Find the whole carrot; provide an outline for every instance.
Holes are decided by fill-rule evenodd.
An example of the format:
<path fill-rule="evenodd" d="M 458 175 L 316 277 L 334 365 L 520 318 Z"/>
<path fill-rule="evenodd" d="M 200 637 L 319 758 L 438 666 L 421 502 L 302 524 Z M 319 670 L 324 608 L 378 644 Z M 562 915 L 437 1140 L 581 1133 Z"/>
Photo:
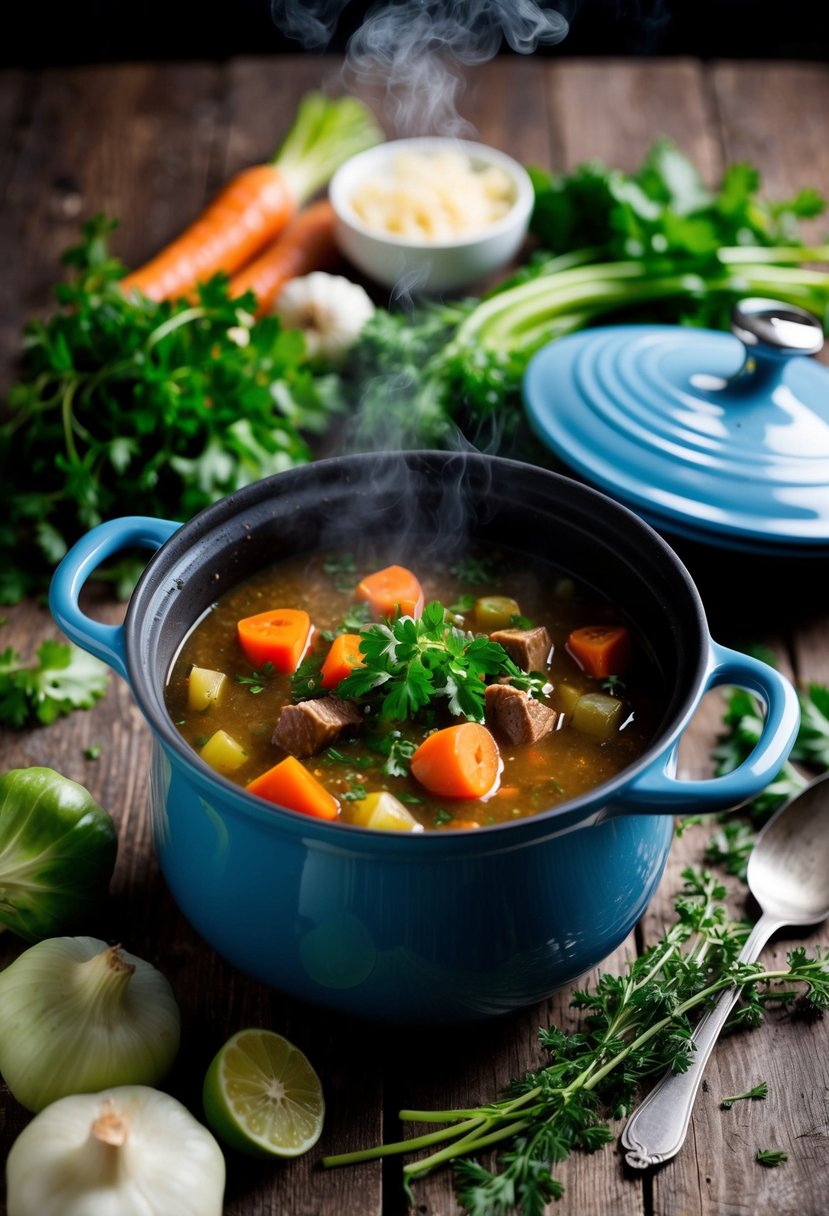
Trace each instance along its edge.
<path fill-rule="evenodd" d="M 380 141 L 382 135 L 369 112 L 355 97 L 332 100 L 315 91 L 301 100 L 293 127 L 270 163 L 249 167 L 233 178 L 207 207 L 203 214 L 150 262 L 122 279 L 122 289 L 127 293 L 138 291 L 155 300 L 184 296 L 198 283 L 221 271 L 232 275 L 285 228 L 305 200 L 327 181 L 338 166 L 354 154 Z"/>
<path fill-rule="evenodd" d="M 257 298 L 256 316 L 261 316 L 271 309 L 285 283 L 291 279 L 319 270 L 329 269 L 336 264 L 338 257 L 334 236 L 334 211 L 328 200 L 322 200 L 299 212 L 278 237 L 231 279 L 230 296 L 235 297 L 252 290 Z"/>

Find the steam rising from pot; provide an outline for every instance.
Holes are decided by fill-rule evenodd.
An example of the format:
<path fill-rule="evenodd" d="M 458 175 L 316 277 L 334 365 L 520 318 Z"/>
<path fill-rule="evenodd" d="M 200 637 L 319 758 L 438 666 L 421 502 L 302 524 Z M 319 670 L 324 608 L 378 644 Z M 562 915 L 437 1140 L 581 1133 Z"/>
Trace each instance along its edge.
<path fill-rule="evenodd" d="M 348 41 L 340 81 L 349 91 L 375 97 L 388 136 L 439 134 L 458 138 L 474 136 L 474 128 L 459 113 L 458 102 L 464 87 L 463 69 L 487 63 L 506 45 L 515 52 L 528 55 L 542 45 L 556 45 L 567 36 L 570 24 L 559 8 L 575 8 L 575 0 L 533 0 L 377 0 Z M 470 523 L 467 453 L 500 451 L 502 445 L 501 424 L 494 414 L 481 422 L 477 433 L 468 436 L 447 422 L 425 368 L 413 357 L 409 366 L 366 383 L 360 405 L 343 426 L 340 436 L 340 450 L 378 453 L 373 482 L 386 493 L 378 519 L 362 519 L 357 502 L 353 513 L 329 520 L 332 547 L 353 542 L 354 531 L 389 529 L 391 519 L 400 541 L 408 530 L 421 532 L 424 501 L 403 460 L 390 463 L 386 453 L 435 445 L 435 419 L 440 418 L 448 429 L 440 435 L 440 446 L 456 452 L 434 507 L 433 533 L 440 551 L 448 540 L 461 545 Z M 320 52 L 329 45 L 349 0 L 271 0 L 272 18 L 282 33 L 309 51 Z M 412 314 L 419 285 L 415 277 L 398 281 L 391 298 L 396 311 Z"/>
<path fill-rule="evenodd" d="M 541 45 L 555 45 L 566 37 L 569 27 L 567 19 L 544 0 L 393 0 L 374 4 L 348 42 L 343 73 L 346 83 L 352 88 L 381 88 L 385 93 L 384 118 L 397 135 L 436 133 L 460 136 L 469 134 L 469 125 L 458 113 L 457 100 L 464 85 L 459 67 L 484 64 L 494 57 L 504 43 L 517 53 L 530 54 Z M 270 0 L 273 19 L 283 33 L 313 52 L 325 49 L 349 0 Z"/>

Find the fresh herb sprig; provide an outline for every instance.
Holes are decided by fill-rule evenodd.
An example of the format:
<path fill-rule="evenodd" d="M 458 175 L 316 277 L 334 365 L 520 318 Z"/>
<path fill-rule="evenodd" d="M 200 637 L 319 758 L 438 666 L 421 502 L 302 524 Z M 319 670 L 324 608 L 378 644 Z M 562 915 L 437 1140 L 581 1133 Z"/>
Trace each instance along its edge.
<path fill-rule="evenodd" d="M 420 1136 L 366 1150 L 324 1158 L 325 1166 L 345 1165 L 395 1154 L 428 1154 L 403 1166 L 405 1185 L 411 1202 L 413 1181 L 450 1162 L 456 1165 L 459 1201 L 472 1216 L 503 1216 L 514 1211 L 534 1216 L 564 1191 L 552 1170 L 577 1148 L 592 1152 L 613 1138 L 607 1119 L 621 1117 L 633 1108 L 641 1081 L 670 1067 L 675 1071 L 687 1069 L 692 1021 L 720 991 L 736 983 L 759 1004 L 804 1002 L 817 1011 L 829 1009 L 829 952 L 818 948 L 810 958 L 803 947 L 788 954 L 788 969 L 764 969 L 760 964 L 742 965 L 735 961 L 746 934 L 745 926 L 729 922 L 723 902 L 726 889 L 708 873 L 685 870 L 685 887 L 676 905 L 677 919 L 658 943 L 634 961 L 624 976 L 601 974 L 593 989 L 575 993 L 572 1003 L 584 1012 L 582 1027 L 571 1033 L 552 1027 L 540 1033 L 541 1044 L 551 1056 L 548 1065 L 514 1083 L 505 1097 L 474 1108 L 438 1111 L 401 1110 L 401 1120 L 446 1125 Z M 492 1171 L 473 1158 L 496 1145 L 504 1150 Z"/>
<path fill-rule="evenodd" d="M 245 687 L 253 695 L 258 695 L 263 692 L 275 673 L 274 664 L 267 660 L 259 669 L 252 670 L 250 675 L 236 674 L 236 682 Z"/>
<path fill-rule="evenodd" d="M 726 1096 L 721 1099 L 720 1106 L 723 1109 L 728 1110 L 737 1102 L 745 1100 L 760 1100 L 765 1099 L 768 1095 L 768 1086 L 765 1081 L 761 1081 L 755 1086 L 744 1092 L 739 1094 Z"/>
<path fill-rule="evenodd" d="M 756 747 L 763 730 L 763 719 L 758 701 L 750 692 L 734 689 L 729 696 L 723 718 L 725 730 L 713 750 L 717 775 L 726 774 L 740 765 Z M 762 823 L 788 799 L 806 786 L 808 780 L 787 760 L 773 781 L 745 808 L 756 823 Z M 801 711 L 806 714 L 810 695 L 800 693 Z M 796 754 L 797 744 L 791 756 Z"/>
<path fill-rule="evenodd" d="M 161 302 L 139 297 L 127 298 L 118 285 L 124 269 L 107 251 L 112 223 L 99 215 L 84 226 L 82 243 L 64 256 L 74 275 L 55 289 L 60 308 L 48 322 L 32 321 L 25 333 L 22 380 L 9 393 L 9 417 L 0 431 L 0 472 L 5 508 L 0 526 L 0 602 L 12 602 L 46 587 L 49 574 L 73 540 L 103 519 L 134 512 L 137 502 L 144 514 L 184 521 L 207 504 L 260 477 L 305 462 L 311 457 L 304 435 L 325 430 L 337 402 L 334 378 L 313 375 L 306 365 L 304 339 L 298 331 L 283 330 L 275 315 L 254 322 L 253 295 L 230 299 L 227 279 L 219 276 L 199 288 L 198 299 Z"/>
<path fill-rule="evenodd" d="M 107 666 L 72 643 L 47 640 L 38 647 L 36 662 L 28 663 L 11 647 L 0 653 L 0 722 L 13 727 L 47 724 L 78 709 L 88 709 L 105 694 L 108 682 Z"/>
<path fill-rule="evenodd" d="M 521 671 L 499 644 L 460 629 L 446 621 L 446 608 L 435 600 L 425 607 L 420 619 L 404 616 L 392 621 L 379 622 L 363 630 L 360 648 L 365 662 L 344 679 L 337 690 L 342 697 L 358 699 L 371 697 L 378 702 L 380 717 L 391 722 L 414 718 L 421 710 L 439 700 L 445 700 L 450 714 L 481 722 L 484 717 L 486 679 L 508 676 L 516 686 L 538 694 L 544 685 L 544 676 Z"/>
<path fill-rule="evenodd" d="M 768 1168 L 775 1168 L 789 1160 L 786 1152 L 778 1149 L 762 1149 L 757 1151 L 755 1160 L 760 1164 Z"/>

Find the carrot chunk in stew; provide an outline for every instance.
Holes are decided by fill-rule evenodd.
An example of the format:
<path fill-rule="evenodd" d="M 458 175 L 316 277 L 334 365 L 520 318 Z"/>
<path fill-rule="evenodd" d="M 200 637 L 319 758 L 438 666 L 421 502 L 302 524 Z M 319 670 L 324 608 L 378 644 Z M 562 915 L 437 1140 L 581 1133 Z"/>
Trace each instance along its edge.
<path fill-rule="evenodd" d="M 589 675 L 596 678 L 605 678 L 611 675 L 621 675 L 626 672 L 630 663 L 630 637 L 628 629 L 622 626 L 589 625 L 570 632 L 566 645 L 566 649 L 584 671 Z"/>
<path fill-rule="evenodd" d="M 357 598 L 368 602 L 375 620 L 384 617 L 392 618 L 398 615 L 418 618 L 422 613 L 424 602 L 423 591 L 419 581 L 413 573 L 402 566 L 392 565 L 376 572 L 363 579 L 356 588 Z"/>
<path fill-rule="evenodd" d="M 330 820 L 336 819 L 339 812 L 339 803 L 305 767 L 294 757 L 290 756 L 252 780 L 246 788 L 249 792 L 289 809 L 318 818 Z"/>
<path fill-rule="evenodd" d="M 434 732 L 427 737 L 414 753 L 411 760 L 411 773 L 429 791 L 442 797 L 465 799 L 478 799 L 491 792 L 496 785 L 500 768 L 499 750 L 493 737 L 485 727 L 473 722 L 467 722 Z"/>
<path fill-rule="evenodd" d="M 364 662 L 363 656 L 360 651 L 361 635 L 344 633 L 337 636 L 334 640 L 321 668 L 321 675 L 320 686 L 326 689 L 334 688 L 353 671 L 355 667 L 363 666 Z"/>
<path fill-rule="evenodd" d="M 307 647 L 312 628 L 309 615 L 305 611 L 287 608 L 275 608 L 237 621 L 238 639 L 248 659 L 257 667 L 270 662 L 277 673 L 288 674 L 295 672 Z"/>

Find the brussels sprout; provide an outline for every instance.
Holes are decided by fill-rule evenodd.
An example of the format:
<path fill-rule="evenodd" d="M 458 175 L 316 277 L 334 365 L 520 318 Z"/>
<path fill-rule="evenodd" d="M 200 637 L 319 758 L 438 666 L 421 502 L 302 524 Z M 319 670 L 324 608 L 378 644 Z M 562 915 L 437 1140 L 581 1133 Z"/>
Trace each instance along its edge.
<path fill-rule="evenodd" d="M 45 766 L 11 770 L 0 778 L 0 922 L 26 941 L 35 942 L 81 924 L 107 892 L 116 859 L 117 837 L 113 821 L 82 786 Z"/>

